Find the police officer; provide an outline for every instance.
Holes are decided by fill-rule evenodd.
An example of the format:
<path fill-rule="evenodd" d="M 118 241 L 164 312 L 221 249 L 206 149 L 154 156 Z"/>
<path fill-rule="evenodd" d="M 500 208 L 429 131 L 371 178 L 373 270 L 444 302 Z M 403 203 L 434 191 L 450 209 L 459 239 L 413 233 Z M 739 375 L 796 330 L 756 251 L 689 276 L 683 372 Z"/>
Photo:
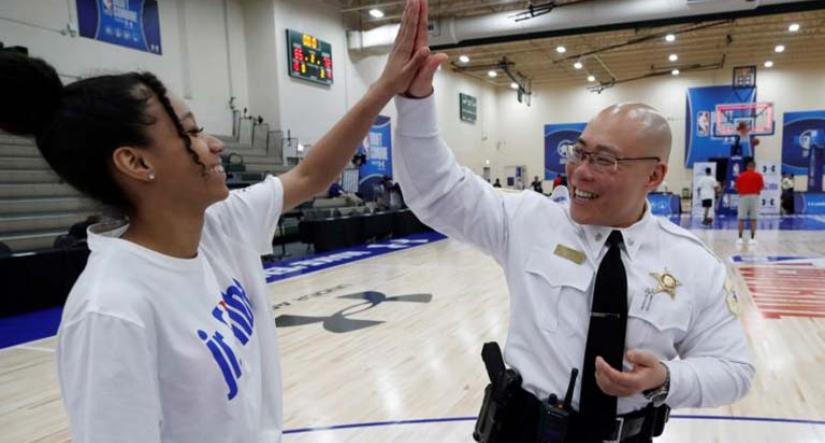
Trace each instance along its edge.
<path fill-rule="evenodd" d="M 737 320 L 738 304 L 722 261 L 692 234 L 662 218 L 652 216 L 645 195 L 658 187 L 666 175 L 671 141 L 670 128 L 661 114 L 644 104 L 623 104 L 607 107 L 589 122 L 577 143 L 568 149 L 566 168 L 571 195 L 568 208 L 532 192 L 499 193 L 470 170 L 459 166 L 438 132 L 431 78 L 444 56 L 432 54 L 419 73 L 406 97 L 395 97 L 398 114 L 394 168 L 408 205 L 423 222 L 451 237 L 471 243 L 493 257 L 504 269 L 511 298 L 511 318 L 504 355 L 505 363 L 520 375 L 521 388 L 519 422 L 510 428 L 535 429 L 535 407 L 552 395 L 563 396 L 573 367 L 582 371 L 574 390 L 566 442 L 630 441 L 649 442 L 662 431 L 663 407 L 711 407 L 735 402 L 748 392 L 754 372 L 741 323 Z M 524 435 L 505 435 L 497 441 L 543 441 L 529 431 Z"/>

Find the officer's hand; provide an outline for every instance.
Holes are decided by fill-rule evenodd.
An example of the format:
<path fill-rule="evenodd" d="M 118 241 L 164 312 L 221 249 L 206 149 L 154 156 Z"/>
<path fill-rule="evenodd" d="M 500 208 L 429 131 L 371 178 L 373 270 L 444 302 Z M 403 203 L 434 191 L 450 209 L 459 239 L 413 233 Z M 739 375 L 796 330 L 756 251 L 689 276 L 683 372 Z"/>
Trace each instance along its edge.
<path fill-rule="evenodd" d="M 406 93 L 412 83 L 431 56 L 429 49 L 424 45 L 419 45 L 420 36 L 423 32 L 426 40 L 427 26 L 426 17 L 426 0 L 408 0 L 404 12 L 399 30 L 393 47 L 389 55 L 381 77 L 373 86 L 391 97 L 396 94 Z"/>
<path fill-rule="evenodd" d="M 405 93 L 410 96 L 417 97 L 425 97 L 433 93 L 433 88 L 432 84 L 435 73 L 439 66 L 447 60 L 448 56 L 444 53 L 430 54 L 428 48 L 428 10 L 427 1 L 423 0 L 421 8 L 419 22 L 419 30 L 416 36 L 414 50 L 418 52 L 426 51 L 427 57 L 420 67 Z"/>
<path fill-rule="evenodd" d="M 613 368 L 600 356 L 596 357 L 596 381 L 601 390 L 606 394 L 621 397 L 631 396 L 647 390 L 659 387 L 666 381 L 667 371 L 660 363 L 658 358 L 653 354 L 642 351 L 632 350 L 627 352 L 626 358 L 634 366 L 630 372 L 622 372 Z"/>

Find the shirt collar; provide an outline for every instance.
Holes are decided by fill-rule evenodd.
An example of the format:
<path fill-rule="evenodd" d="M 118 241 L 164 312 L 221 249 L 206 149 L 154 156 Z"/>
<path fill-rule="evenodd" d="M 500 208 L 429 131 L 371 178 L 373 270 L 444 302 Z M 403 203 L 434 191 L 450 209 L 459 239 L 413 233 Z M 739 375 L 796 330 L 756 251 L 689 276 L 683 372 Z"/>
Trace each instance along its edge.
<path fill-rule="evenodd" d="M 619 230 L 622 234 L 624 242 L 624 248 L 628 257 L 632 262 L 645 237 L 645 233 L 649 225 L 653 218 L 650 205 L 646 203 L 645 211 L 641 219 L 629 227 L 623 228 L 616 228 L 607 226 L 595 225 L 585 225 L 577 224 L 580 236 L 586 248 L 589 256 L 593 257 L 594 261 L 598 258 L 611 231 L 615 230 Z"/>

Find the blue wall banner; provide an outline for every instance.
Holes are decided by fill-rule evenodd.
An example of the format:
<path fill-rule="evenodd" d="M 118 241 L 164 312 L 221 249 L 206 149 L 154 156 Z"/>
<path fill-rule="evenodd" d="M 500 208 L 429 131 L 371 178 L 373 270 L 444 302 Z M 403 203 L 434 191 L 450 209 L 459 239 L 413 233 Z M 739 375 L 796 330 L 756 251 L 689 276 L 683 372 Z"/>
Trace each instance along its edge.
<path fill-rule="evenodd" d="M 564 173 L 566 160 L 564 152 L 567 145 L 575 144 L 587 123 L 569 123 L 567 124 L 545 124 L 544 129 L 545 172 L 544 177 L 545 180 L 553 180 L 559 175 Z"/>
<path fill-rule="evenodd" d="M 756 101 L 756 88 L 734 88 L 730 86 L 713 86 L 709 87 L 688 88 L 686 104 L 685 153 L 685 168 L 692 168 L 695 161 L 705 162 L 714 157 L 727 157 L 731 155 L 731 146 L 734 141 L 732 137 L 718 137 L 714 135 L 713 126 L 717 104 L 736 103 L 748 103 Z M 748 157 L 752 156 L 749 144 L 743 143 L 742 157 Z"/>
<path fill-rule="evenodd" d="M 392 156 L 391 117 L 379 115 L 370 130 L 368 135 L 363 144 L 359 149 L 359 153 L 366 153 L 366 163 L 359 168 L 359 192 L 366 200 L 372 200 L 376 186 L 380 184 L 385 176 L 392 177 Z"/>
<path fill-rule="evenodd" d="M 135 49 L 156 54 L 162 54 L 158 4 L 157 0 L 76 0 L 79 34 L 84 37 Z"/>
<path fill-rule="evenodd" d="M 679 196 L 671 193 L 652 193 L 647 195 L 647 199 L 650 205 L 652 214 L 661 216 L 666 215 L 677 215 L 681 214 L 681 201 Z"/>
<path fill-rule="evenodd" d="M 825 214 L 825 193 L 801 192 L 796 192 L 794 195 L 794 214 Z"/>
<path fill-rule="evenodd" d="M 814 192 L 822 191 L 822 185 L 823 165 L 825 165 L 825 118 L 825 110 L 818 111 L 796 112 L 788 112 L 783 114 L 782 165 L 782 173 L 787 173 L 795 175 L 805 175 L 809 177 L 808 184 L 808 190 Z"/>

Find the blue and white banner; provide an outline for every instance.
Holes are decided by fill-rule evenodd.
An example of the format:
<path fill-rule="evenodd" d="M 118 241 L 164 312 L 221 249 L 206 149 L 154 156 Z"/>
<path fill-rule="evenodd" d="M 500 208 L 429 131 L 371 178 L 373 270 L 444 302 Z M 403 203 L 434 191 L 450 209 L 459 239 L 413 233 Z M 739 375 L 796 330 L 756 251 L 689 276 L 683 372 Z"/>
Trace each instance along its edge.
<path fill-rule="evenodd" d="M 575 144 L 584 128 L 586 127 L 586 123 L 570 123 L 566 124 L 546 124 L 544 127 L 545 169 L 544 180 L 554 180 L 559 174 L 564 174 L 565 170 L 566 159 L 565 154 L 566 146 Z"/>
<path fill-rule="evenodd" d="M 686 150 L 685 159 L 685 167 L 691 168 L 696 161 L 704 162 L 713 157 L 729 157 L 731 153 L 731 146 L 734 141 L 732 137 L 714 137 L 713 125 L 715 115 L 716 105 L 728 103 L 743 103 L 756 102 L 756 88 L 734 88 L 730 86 L 713 86 L 709 87 L 689 88 L 687 94 L 685 141 Z M 753 156 L 750 147 L 747 143 L 743 143 L 742 157 L 748 157 Z"/>
<path fill-rule="evenodd" d="M 370 130 L 358 152 L 366 155 L 366 163 L 359 168 L 359 192 L 366 200 L 372 200 L 376 187 L 382 183 L 384 177 L 392 177 L 392 156 L 391 117 L 379 115 Z"/>
<path fill-rule="evenodd" d="M 825 214 L 825 193 L 798 192 L 794 194 L 794 212 L 797 214 Z"/>
<path fill-rule="evenodd" d="M 76 0 L 79 34 L 84 37 L 156 54 L 162 54 L 159 14 L 157 0 Z"/>
<path fill-rule="evenodd" d="M 756 170 L 763 175 L 763 179 L 764 187 L 760 194 L 760 215 L 778 215 L 780 212 L 781 196 L 781 178 L 780 167 L 776 162 L 766 161 L 757 161 Z"/>
<path fill-rule="evenodd" d="M 825 165 L 825 118 L 825 110 L 819 111 L 795 112 L 783 113 L 782 165 L 782 173 L 808 176 L 808 190 L 814 192 L 822 192 L 823 165 Z"/>
<path fill-rule="evenodd" d="M 650 205 L 652 214 L 658 216 L 679 215 L 681 212 L 681 204 L 679 196 L 669 193 L 653 193 L 648 194 L 647 199 Z"/>

